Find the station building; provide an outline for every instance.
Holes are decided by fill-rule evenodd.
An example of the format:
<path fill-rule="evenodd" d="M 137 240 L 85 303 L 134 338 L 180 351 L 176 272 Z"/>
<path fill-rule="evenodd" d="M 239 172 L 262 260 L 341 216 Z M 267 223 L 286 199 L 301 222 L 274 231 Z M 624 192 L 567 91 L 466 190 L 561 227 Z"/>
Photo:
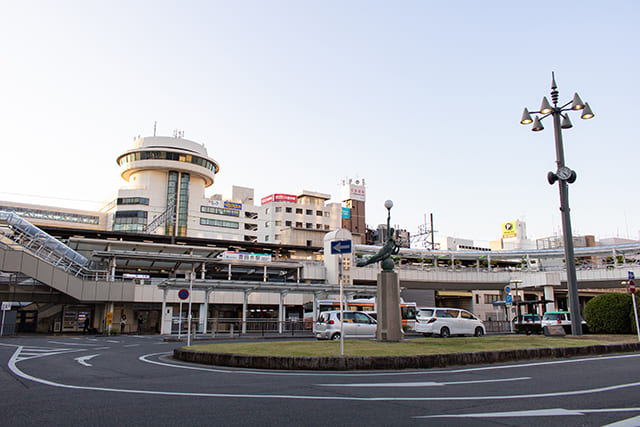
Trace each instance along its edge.
<path fill-rule="evenodd" d="M 114 324 L 123 313 L 133 322 L 141 314 L 145 319 L 146 331 L 168 331 L 164 321 L 185 314 L 176 291 L 195 282 L 197 301 L 192 309 L 202 331 L 210 328 L 206 319 L 259 319 L 275 317 L 280 323 L 287 319 L 301 319 L 305 302 L 336 297 L 339 282 L 337 257 L 328 255 L 328 236 L 346 236 L 353 241 L 357 256 L 375 253 L 378 247 L 365 245 L 365 180 L 344 180 L 341 201 L 332 203 L 328 194 L 305 190 L 295 193 L 274 193 L 261 198 L 256 205 L 253 188 L 236 186 L 207 198 L 204 191 L 213 186 L 220 167 L 203 145 L 183 138 L 153 137 L 136 138 L 131 148 L 116 158 L 126 185 L 101 209 L 92 211 L 0 201 L 0 211 L 7 213 L 0 225 L 7 233 L 0 236 L 0 296 L 3 300 L 32 302 L 36 307 L 23 311 L 25 318 L 33 319 L 34 329 L 62 332 L 81 331 L 85 318 L 91 318 L 93 327 L 103 327 L 107 312 L 114 315 Z M 449 239 L 444 250 L 404 249 L 400 252 L 399 270 L 404 299 L 423 305 L 451 305 L 476 311 L 484 320 L 507 316 L 493 303 L 504 300 L 503 287 L 514 278 L 523 278 L 523 299 L 557 301 L 562 308 L 562 250 L 529 251 L 517 247 L 508 251 L 491 251 L 463 239 Z M 351 297 L 375 293 L 376 265 L 352 270 L 343 284 Z M 619 287 L 619 265 L 612 271 L 598 272 L 598 277 L 583 279 L 593 291 L 582 290 L 585 299 L 602 289 Z M 640 248 L 636 243 L 589 252 L 588 257 L 600 259 L 616 253 L 627 253 L 636 261 Z M 60 262 L 67 260 L 67 248 L 73 252 L 69 265 L 77 267 L 78 276 L 58 271 Z M 514 224 L 517 236 L 524 240 L 524 224 Z M 30 224 L 11 224 L 13 213 Z"/>

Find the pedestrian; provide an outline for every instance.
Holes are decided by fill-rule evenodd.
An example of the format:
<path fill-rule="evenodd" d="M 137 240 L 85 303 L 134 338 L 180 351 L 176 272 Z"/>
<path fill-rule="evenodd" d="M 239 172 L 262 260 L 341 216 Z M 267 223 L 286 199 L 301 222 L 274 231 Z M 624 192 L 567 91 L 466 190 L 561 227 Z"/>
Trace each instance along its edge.
<path fill-rule="evenodd" d="M 90 329 L 91 316 L 88 312 L 84 320 L 83 329 L 83 334 L 86 334 Z"/>
<path fill-rule="evenodd" d="M 127 318 L 125 313 L 123 312 L 121 316 L 120 323 L 120 333 L 123 334 L 125 333 L 125 329 L 127 321 Z"/>
<path fill-rule="evenodd" d="M 141 313 L 140 313 L 137 319 L 137 334 L 142 336 L 144 319 Z"/>

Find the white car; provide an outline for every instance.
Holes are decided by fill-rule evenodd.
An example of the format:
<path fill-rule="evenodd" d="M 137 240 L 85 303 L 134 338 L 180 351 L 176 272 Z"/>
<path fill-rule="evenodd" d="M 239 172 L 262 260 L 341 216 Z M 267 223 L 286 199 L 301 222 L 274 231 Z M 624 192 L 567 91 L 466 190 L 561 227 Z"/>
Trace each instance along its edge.
<path fill-rule="evenodd" d="M 365 312 L 357 311 L 343 310 L 344 321 L 342 324 L 342 331 L 344 334 L 344 338 L 375 338 L 376 334 L 376 320 Z M 339 340 L 341 331 L 340 310 L 335 311 L 327 311 L 320 313 L 316 325 L 316 339 L 324 339 Z"/>
<path fill-rule="evenodd" d="M 448 337 L 452 335 L 467 335 L 480 336 L 484 335 L 486 331 L 482 322 L 475 315 L 465 310 L 457 308 L 431 307 L 423 307 L 418 310 L 416 317 L 416 323 L 415 330 L 425 336 L 438 335 L 442 337 Z"/>

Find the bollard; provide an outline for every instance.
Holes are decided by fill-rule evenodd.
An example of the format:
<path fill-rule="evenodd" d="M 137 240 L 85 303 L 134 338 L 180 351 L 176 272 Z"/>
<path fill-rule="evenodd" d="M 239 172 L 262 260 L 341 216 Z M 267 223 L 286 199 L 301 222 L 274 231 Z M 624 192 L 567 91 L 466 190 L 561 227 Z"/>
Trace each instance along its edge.
<path fill-rule="evenodd" d="M 230 337 L 233 338 L 234 334 L 234 325 L 232 324 L 230 324 Z"/>

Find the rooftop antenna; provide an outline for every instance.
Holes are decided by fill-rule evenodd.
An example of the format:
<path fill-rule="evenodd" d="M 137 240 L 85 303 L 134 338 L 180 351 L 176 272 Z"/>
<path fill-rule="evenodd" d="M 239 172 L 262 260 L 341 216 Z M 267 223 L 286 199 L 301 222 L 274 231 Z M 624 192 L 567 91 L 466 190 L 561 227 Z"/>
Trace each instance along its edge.
<path fill-rule="evenodd" d="M 155 138 L 156 134 L 156 131 L 157 121 L 154 121 L 154 130 L 153 135 Z"/>

